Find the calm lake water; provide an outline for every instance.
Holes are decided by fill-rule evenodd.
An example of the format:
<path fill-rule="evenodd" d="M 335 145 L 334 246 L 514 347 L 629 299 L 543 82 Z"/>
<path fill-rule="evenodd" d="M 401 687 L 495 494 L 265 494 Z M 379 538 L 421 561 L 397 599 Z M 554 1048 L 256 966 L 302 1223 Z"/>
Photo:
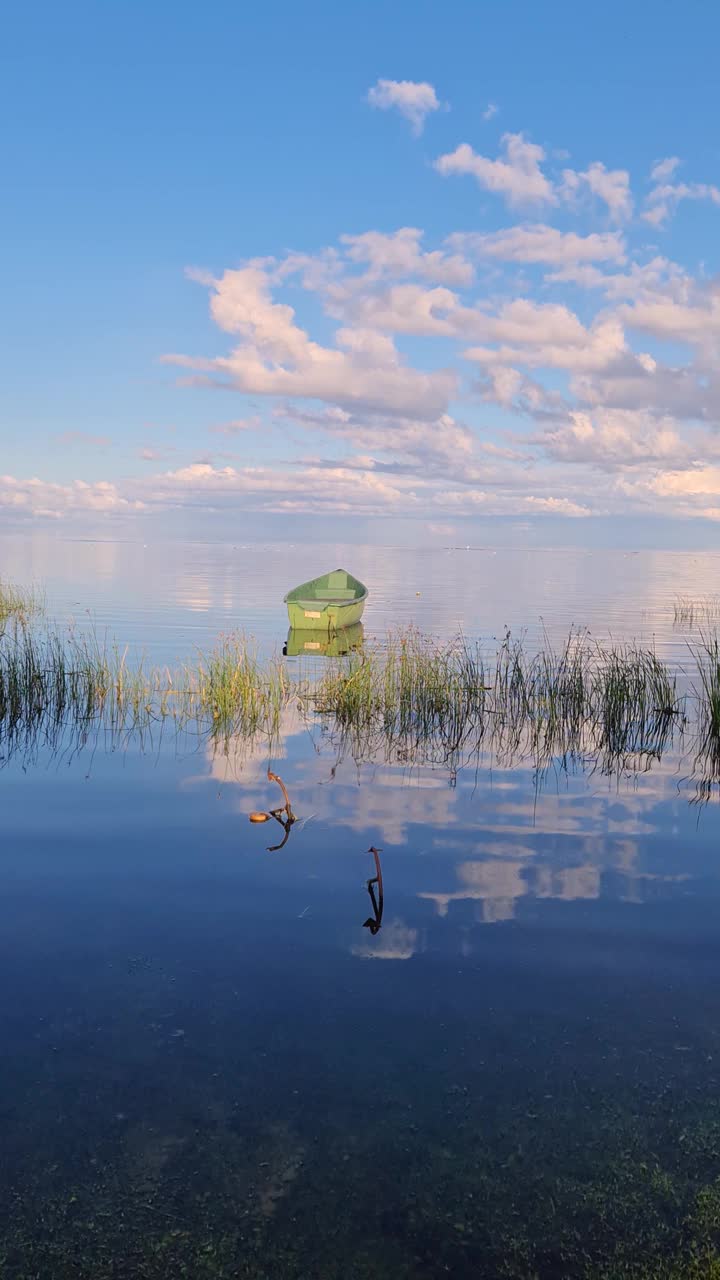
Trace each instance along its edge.
<path fill-rule="evenodd" d="M 458 771 L 391 758 L 358 762 L 292 707 L 279 749 L 235 740 L 219 751 L 190 734 L 92 742 L 1 758 L 0 782 L 2 1128 L 0 1262 L 1 1280 L 190 1277 L 283 1280 L 430 1280 L 435 1277 L 710 1277 L 720 1234 L 720 943 L 720 826 L 717 794 L 700 806 L 681 749 L 636 770 L 553 766 L 539 779 L 530 763 L 481 756 Z M 234 628 L 252 634 L 262 654 L 280 653 L 288 630 L 282 595 L 294 582 L 340 564 L 370 584 L 365 636 L 410 622 L 445 639 L 460 632 L 491 647 L 506 627 L 560 641 L 574 623 L 604 637 L 642 639 L 678 669 L 689 668 L 688 629 L 673 622 L 674 599 L 718 592 L 720 554 L 314 546 L 85 542 L 31 535 L 1 540 L 1 577 L 43 586 L 51 618 L 85 627 L 157 662 L 175 664 Z M 267 767 L 283 775 L 298 819 L 282 849 L 279 824 L 250 825 L 247 814 L 282 803 Z M 369 846 L 382 849 L 383 916 L 377 932 L 367 880 L 376 873 Z"/>

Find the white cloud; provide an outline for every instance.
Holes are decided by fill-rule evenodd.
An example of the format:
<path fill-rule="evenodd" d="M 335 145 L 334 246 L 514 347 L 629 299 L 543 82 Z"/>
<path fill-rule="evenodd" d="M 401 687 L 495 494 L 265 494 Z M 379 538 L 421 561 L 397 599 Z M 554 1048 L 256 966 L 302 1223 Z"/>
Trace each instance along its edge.
<path fill-rule="evenodd" d="M 679 203 L 684 200 L 707 200 L 720 206 L 720 189 L 716 186 L 706 183 L 675 183 L 671 181 L 680 165 L 679 157 L 668 157 L 655 164 L 651 172 L 651 180 L 655 184 L 645 200 L 645 208 L 641 215 L 643 220 L 656 227 L 663 227 L 675 212 Z"/>
<path fill-rule="evenodd" d="M 471 431 L 447 413 L 431 421 L 392 418 L 365 414 L 352 414 L 333 406 L 317 412 L 286 405 L 275 411 L 278 418 L 294 423 L 310 431 L 321 431 L 346 442 L 354 449 L 368 450 L 381 455 L 391 455 L 402 459 L 432 465 L 452 463 L 467 459 L 473 452 L 474 437 Z"/>
<path fill-rule="evenodd" d="M 720 520 L 720 465 L 699 465 L 694 468 L 681 470 L 663 470 L 645 477 L 622 477 L 617 481 L 618 492 L 635 504 L 644 505 L 655 514 L 660 501 L 663 510 L 675 516 Z"/>
<path fill-rule="evenodd" d="M 456 336 L 461 333 L 471 334 L 477 311 L 462 305 L 456 293 L 440 286 L 430 289 L 414 284 L 398 284 L 381 291 L 357 291 L 334 292 L 329 302 L 331 314 L 343 315 L 357 325 L 386 332 L 422 336 Z"/>
<path fill-rule="evenodd" d="M 572 204 L 576 204 L 588 193 L 604 202 L 613 220 L 620 222 L 630 218 L 633 211 L 633 202 L 630 186 L 629 173 L 625 170 L 608 170 L 602 162 L 593 162 L 585 171 L 579 172 L 568 168 L 563 171 L 563 181 L 560 190 L 561 198 Z"/>
<path fill-rule="evenodd" d="M 658 183 L 666 182 L 673 175 L 680 163 L 679 157 L 667 157 L 654 165 L 651 171 L 651 178 L 653 182 Z"/>
<path fill-rule="evenodd" d="M 679 184 L 661 183 L 652 190 L 646 199 L 646 207 L 641 215 L 642 219 L 657 227 L 663 226 L 676 210 L 679 203 L 684 200 L 707 200 L 716 205 L 720 205 L 720 189 L 713 185 L 703 183 Z"/>
<path fill-rule="evenodd" d="M 337 334 L 338 347 L 332 348 L 315 343 L 295 322 L 294 308 L 272 301 L 267 272 L 258 266 L 248 266 L 227 272 L 212 281 L 211 315 L 222 330 L 240 335 L 241 343 L 227 356 L 207 359 L 175 355 L 165 356 L 163 361 L 226 380 L 223 384 L 251 394 L 316 399 L 337 404 L 432 418 L 445 410 L 457 382 L 452 372 L 425 373 L 403 364 L 390 338 L 369 329 L 342 328 Z"/>
<path fill-rule="evenodd" d="M 433 86 L 427 82 L 401 81 L 379 79 L 375 85 L 368 91 L 367 100 L 371 106 L 382 110 L 397 109 L 410 124 L 413 132 L 417 136 L 422 132 L 426 118 L 431 113 L 439 109 L 440 104 Z"/>
<path fill-rule="evenodd" d="M 42 517 L 56 519 L 68 515 L 88 513 L 101 514 L 115 514 L 141 510 L 144 504 L 140 501 L 122 496 L 115 484 L 105 481 L 90 483 L 77 479 L 67 484 L 53 483 L 36 478 L 22 479 L 3 474 L 0 478 L 0 510 L 10 515 Z"/>
<path fill-rule="evenodd" d="M 448 238 L 448 243 L 463 253 L 515 262 L 538 263 L 560 266 L 601 261 L 623 263 L 626 258 L 626 245 L 620 232 L 595 233 L 584 236 L 571 232 L 565 233 L 544 224 L 528 224 L 506 228 L 494 233 L 456 233 Z"/>
<path fill-rule="evenodd" d="M 533 494 L 500 494 L 496 492 L 477 490 L 469 491 L 447 491 L 440 495 L 441 504 L 448 509 L 465 514 L 550 514 L 574 517 L 583 517 L 592 514 L 590 507 L 565 497 L 545 496 L 537 496 Z"/>
<path fill-rule="evenodd" d="M 657 256 L 645 264 L 631 263 L 625 272 L 608 273 L 588 264 L 570 264 L 545 276 L 546 282 L 559 283 L 572 283 L 586 289 L 601 289 L 609 299 L 656 297 L 660 292 L 665 296 L 681 297 L 687 293 L 688 278 L 678 265 L 663 257 Z"/>
<path fill-rule="evenodd" d="M 454 152 L 443 155 L 435 162 L 436 169 L 445 176 L 453 174 L 468 174 L 474 177 L 480 186 L 503 197 L 511 207 L 534 203 L 557 204 L 557 198 L 550 182 L 542 172 L 541 163 L 545 158 L 545 151 L 541 146 L 528 142 L 522 134 L 505 133 L 501 140 L 505 154 L 500 158 L 492 159 L 479 155 L 466 143 L 460 144 Z"/>
<path fill-rule="evenodd" d="M 676 424 L 672 418 L 659 418 L 645 410 L 611 410 L 601 407 L 591 413 L 576 411 L 569 412 L 565 421 L 545 431 L 535 439 L 550 457 L 576 463 L 592 464 L 604 470 L 613 471 L 637 466 L 648 467 L 650 463 L 659 461 L 668 463 L 688 460 L 688 451 L 679 436 Z"/>
<path fill-rule="evenodd" d="M 497 104 L 490 102 L 482 114 L 482 119 L 485 121 L 489 121 L 497 115 L 499 111 Z"/>
<path fill-rule="evenodd" d="M 215 468 L 210 463 L 197 463 L 154 477 L 151 484 L 153 500 L 168 505 L 201 505 L 217 509 L 228 508 L 277 512 L 378 514 L 390 511 L 413 513 L 419 501 L 415 490 L 419 480 L 415 476 L 388 474 L 367 462 L 365 468 L 338 463 L 331 468 L 312 460 L 292 468 L 269 466 Z"/>
<path fill-rule="evenodd" d="M 363 281 L 378 279 L 387 276 L 414 276 L 436 283 L 461 286 L 471 283 L 474 274 L 472 265 L 459 253 L 449 254 L 438 250 L 426 253 L 421 251 L 420 246 L 423 232 L 416 228 L 404 227 L 392 233 L 371 231 L 358 235 L 343 235 L 339 238 L 346 249 L 348 259 L 354 263 L 368 263 L 369 271 Z"/>
<path fill-rule="evenodd" d="M 627 325 L 669 341 L 689 344 L 715 351 L 720 337 L 720 294 L 708 291 L 684 302 L 662 295 L 646 297 L 620 307 L 620 314 Z"/>
<path fill-rule="evenodd" d="M 221 509 L 260 509 L 281 513 L 296 511 L 376 515 L 391 514 L 429 517 L 438 514 L 561 514 L 577 516 L 590 514 L 591 506 L 556 492 L 542 492 L 549 484 L 559 488 L 558 478 L 536 474 L 531 482 L 535 491 L 528 493 L 528 476 L 523 472 L 509 468 L 504 474 L 487 467 L 460 478 L 460 471 L 453 488 L 443 487 L 442 479 L 418 472 L 414 474 L 388 473 L 373 467 L 371 460 L 358 459 L 358 465 L 326 464 L 308 461 L 291 471 L 270 467 L 217 469 L 206 463 L 199 463 L 153 478 L 153 501 L 174 505 L 201 505 Z"/>
<path fill-rule="evenodd" d="M 504 305 L 495 316 L 488 316 L 477 324 L 488 341 L 497 343 L 497 347 L 471 348 L 464 353 L 467 358 L 489 366 L 542 367 L 580 371 L 605 368 L 615 362 L 626 350 L 624 333 L 620 321 L 614 316 L 598 317 L 589 328 L 585 327 L 574 313 L 564 306 L 551 304 L 542 305 L 528 299 L 518 299 Z"/>
<path fill-rule="evenodd" d="M 563 202 L 579 208 L 585 196 L 595 197 L 605 204 L 613 221 L 620 222 L 630 218 L 633 210 L 629 173 L 625 170 L 608 170 L 602 162 L 596 161 L 580 172 L 569 168 L 563 169 L 561 182 L 557 185 L 543 172 L 542 163 L 546 158 L 545 148 L 527 141 L 523 134 L 505 133 L 501 140 L 504 150 L 504 156 L 494 159 L 477 154 L 469 144 L 463 142 L 453 152 L 440 156 L 435 163 L 436 169 L 445 176 L 452 174 L 467 174 L 473 176 L 482 188 L 501 195 L 512 208 L 534 203 L 553 205 Z"/>

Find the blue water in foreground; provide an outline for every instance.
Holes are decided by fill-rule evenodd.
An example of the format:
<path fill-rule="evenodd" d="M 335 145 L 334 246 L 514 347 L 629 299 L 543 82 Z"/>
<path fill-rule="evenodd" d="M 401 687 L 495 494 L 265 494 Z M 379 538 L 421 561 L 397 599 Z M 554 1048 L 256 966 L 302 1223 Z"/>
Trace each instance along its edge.
<path fill-rule="evenodd" d="M 672 753 L 646 770 L 613 774 L 556 768 L 538 780 L 529 764 L 480 759 L 455 773 L 398 759 L 357 763 L 291 709 L 279 750 L 237 741 L 219 750 L 189 736 L 109 743 L 3 759 L 0 771 L 0 964 L 2 1280 L 156 1277 L 429 1280 L 435 1277 L 713 1277 L 720 1231 L 719 812 L 717 796 L 698 806 L 682 759 Z M 296 580 L 342 563 L 371 585 L 365 635 L 382 635 L 390 621 L 491 641 L 507 625 L 560 638 L 574 622 L 599 636 L 642 638 L 675 665 L 685 662 L 688 634 L 672 622 L 675 595 L 706 595 L 720 579 L 720 556 L 561 552 L 446 551 L 76 543 L 38 538 L 3 541 L 3 576 L 44 586 L 50 614 L 63 624 L 71 617 L 159 662 L 178 662 L 234 627 L 256 635 L 261 652 L 280 651 L 287 629 L 281 596 Z M 267 767 L 283 775 L 298 819 L 282 849 L 279 824 L 251 825 L 247 814 L 281 803 Z M 381 929 L 370 930 L 372 846 L 381 848 L 384 896 Z"/>

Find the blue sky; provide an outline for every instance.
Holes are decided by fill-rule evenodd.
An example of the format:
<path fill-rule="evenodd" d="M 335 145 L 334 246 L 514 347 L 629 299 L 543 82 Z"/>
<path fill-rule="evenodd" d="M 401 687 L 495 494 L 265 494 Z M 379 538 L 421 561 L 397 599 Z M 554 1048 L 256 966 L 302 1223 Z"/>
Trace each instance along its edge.
<path fill-rule="evenodd" d="M 0 82 L 4 128 L 0 151 L 6 196 L 0 207 L 3 266 L 0 520 L 167 519 L 177 512 L 263 520 L 316 512 L 335 519 L 408 520 L 447 538 L 473 520 L 657 521 L 696 522 L 699 539 L 714 540 L 720 515 L 718 242 L 720 173 L 715 63 L 720 17 L 708 4 L 603 4 L 590 12 L 570 3 L 375 4 L 174 5 L 149 3 L 17 6 L 5 19 Z"/>

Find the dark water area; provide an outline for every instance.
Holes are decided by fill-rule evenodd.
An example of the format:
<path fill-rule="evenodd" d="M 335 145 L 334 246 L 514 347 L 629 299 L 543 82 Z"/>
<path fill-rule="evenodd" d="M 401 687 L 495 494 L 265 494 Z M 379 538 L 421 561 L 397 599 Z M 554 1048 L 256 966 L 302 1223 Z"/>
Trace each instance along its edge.
<path fill-rule="evenodd" d="M 720 1276 L 720 944 L 720 810 L 716 793 L 700 805 L 681 751 L 614 772 L 555 765 L 539 778 L 529 762 L 477 758 L 454 770 L 394 758 L 357 762 L 291 708 L 279 746 L 161 734 L 141 742 L 104 736 L 3 757 L 0 935 L 1 1280 L 191 1277 L 345 1280 L 432 1280 L 441 1276 L 533 1279 Z M 493 636 L 506 624 L 563 635 L 572 621 L 602 635 L 654 638 L 657 650 L 681 667 L 689 636 L 672 622 L 674 594 L 705 595 L 718 579 L 719 556 L 661 560 L 653 553 L 518 553 L 450 552 L 396 553 L 359 548 L 350 565 L 372 587 L 365 632 L 381 634 L 390 622 L 414 622 L 440 635 Z M 347 563 L 347 547 L 297 551 L 188 547 L 159 550 L 139 573 L 144 548 L 8 541 L 2 576 L 41 583 L 58 621 L 90 609 L 96 624 L 169 663 L 235 625 L 257 634 L 262 650 L 280 649 L 286 627 L 281 594 L 307 570 Z M 268 768 L 283 776 L 297 820 L 287 834 L 276 821 L 252 825 L 247 814 L 282 803 Z M 376 931 L 378 888 L 371 845 L 381 850 L 382 918 Z"/>

